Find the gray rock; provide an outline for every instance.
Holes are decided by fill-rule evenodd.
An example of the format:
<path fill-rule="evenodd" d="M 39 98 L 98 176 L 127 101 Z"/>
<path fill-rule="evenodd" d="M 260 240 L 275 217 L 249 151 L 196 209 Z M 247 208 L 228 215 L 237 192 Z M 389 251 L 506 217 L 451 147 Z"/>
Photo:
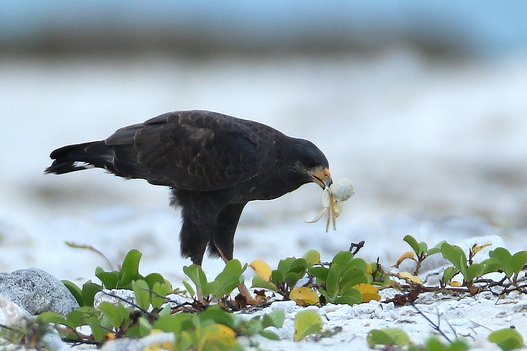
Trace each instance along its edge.
<path fill-rule="evenodd" d="M 27 314 L 20 306 L 14 303 L 6 296 L 0 294 L 0 324 L 8 326 L 20 326 L 24 325 L 24 318 Z"/>
<path fill-rule="evenodd" d="M 135 309 L 134 306 L 137 306 L 137 300 L 133 291 L 132 290 L 118 289 L 114 289 L 110 290 L 104 289 L 96 293 L 94 297 L 94 308 L 98 310 L 101 303 L 106 302 L 110 303 L 116 307 L 120 304 L 127 308 L 131 310 Z"/>
<path fill-rule="evenodd" d="M 28 330 L 34 326 L 36 317 L 31 316 L 18 305 L 14 303 L 6 296 L 0 294 L 0 325 L 17 329 Z M 37 341 L 37 350 L 62 351 L 72 351 L 71 345 L 62 341 L 57 331 L 50 326 L 47 331 Z M 13 350 L 13 351 L 22 349 L 22 344 L 19 345 L 12 343 L 6 335 L 1 334 L 0 339 L 0 349 L 4 351 Z"/>
<path fill-rule="evenodd" d="M 5 295 L 12 301 L 27 311 L 30 315 L 37 315 L 44 312 L 55 312 L 65 317 L 72 311 L 80 307 L 70 292 L 61 281 L 40 269 L 33 268 L 14 271 L 11 273 L 0 273 L 0 295 Z"/>

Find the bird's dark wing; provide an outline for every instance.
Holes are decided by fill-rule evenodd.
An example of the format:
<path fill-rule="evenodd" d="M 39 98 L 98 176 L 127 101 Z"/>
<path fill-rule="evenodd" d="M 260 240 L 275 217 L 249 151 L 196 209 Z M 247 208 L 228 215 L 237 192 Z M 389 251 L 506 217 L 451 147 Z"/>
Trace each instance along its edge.
<path fill-rule="evenodd" d="M 158 185 L 165 185 L 181 189 L 195 191 L 205 191 L 223 189 L 255 177 L 258 173 L 265 141 L 260 138 L 260 128 L 269 128 L 254 122 L 241 120 L 217 113 L 205 111 L 183 111 L 164 114 L 142 123 L 120 129 L 105 141 L 107 145 L 115 148 L 115 164 L 119 163 L 120 156 L 123 160 L 121 168 L 132 167 L 140 168 L 142 173 L 147 170 L 146 175 L 142 176 L 150 183 Z"/>

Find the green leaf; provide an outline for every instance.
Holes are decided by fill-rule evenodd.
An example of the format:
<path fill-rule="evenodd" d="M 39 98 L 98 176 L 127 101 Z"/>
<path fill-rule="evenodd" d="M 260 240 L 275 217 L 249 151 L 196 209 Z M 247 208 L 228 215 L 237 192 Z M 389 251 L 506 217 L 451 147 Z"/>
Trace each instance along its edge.
<path fill-rule="evenodd" d="M 293 289 L 298 281 L 299 281 L 301 277 L 300 274 L 292 271 L 291 271 L 287 273 L 284 280 L 290 289 Z"/>
<path fill-rule="evenodd" d="M 125 337 L 130 338 L 134 338 L 136 339 L 147 335 L 141 334 L 141 330 L 146 331 L 144 328 L 141 329 L 139 324 L 137 323 L 132 325 L 129 324 L 125 326 L 127 328 L 125 333 Z"/>
<path fill-rule="evenodd" d="M 419 244 L 416 239 L 412 236 L 410 235 L 406 235 L 403 239 L 403 241 L 407 242 L 418 257 L 421 254 Z"/>
<path fill-rule="evenodd" d="M 262 324 L 263 324 L 263 328 L 266 328 L 272 326 L 272 327 L 281 328 L 285 319 L 285 315 L 284 311 L 280 310 L 276 310 L 274 311 L 263 315 L 263 319 Z"/>
<path fill-rule="evenodd" d="M 84 305 L 89 307 L 93 307 L 94 298 L 95 294 L 103 289 L 101 285 L 94 283 L 90 280 L 83 284 L 82 289 L 82 299 L 84 303 Z"/>
<path fill-rule="evenodd" d="M 326 290 L 331 300 L 335 299 L 338 293 L 339 287 L 339 280 L 341 271 L 341 267 L 340 264 L 336 263 L 332 263 L 332 264 L 329 270 L 326 283 Z"/>
<path fill-rule="evenodd" d="M 218 281 L 212 281 L 212 282 L 204 284 L 205 285 L 201 287 L 201 291 L 203 295 L 203 297 L 208 297 L 206 296 L 212 295 L 216 296 L 217 292 L 219 288 L 220 282 Z"/>
<path fill-rule="evenodd" d="M 191 297 L 195 297 L 196 295 L 196 293 L 192 287 L 188 282 L 184 281 L 182 281 L 183 284 L 188 293 Z"/>
<path fill-rule="evenodd" d="M 237 327 L 236 329 L 239 334 L 240 335 L 247 336 L 251 336 L 255 335 L 259 333 L 264 329 L 263 326 L 260 316 L 257 316 L 250 319 L 247 319 L 237 323 Z"/>
<path fill-rule="evenodd" d="M 177 350 L 192 350 L 193 346 L 193 343 L 191 335 L 187 332 L 185 331 L 178 334 L 179 338 L 177 341 Z"/>
<path fill-rule="evenodd" d="M 74 297 L 79 305 L 80 306 L 84 306 L 84 302 L 82 296 L 82 290 L 75 284 L 71 282 L 66 280 L 62 280 L 62 282 Z"/>
<path fill-rule="evenodd" d="M 496 248 L 496 249 L 489 252 L 489 256 L 496 259 L 501 263 L 502 267 L 503 270 L 506 276 L 508 277 L 512 276 L 513 272 L 511 264 L 512 262 L 512 256 L 508 250 L 504 248 L 500 247 Z"/>
<path fill-rule="evenodd" d="M 68 315 L 68 326 L 72 327 L 74 329 L 81 326 L 81 325 L 85 325 L 85 317 L 84 313 L 83 313 L 78 310 L 74 310 L 76 311 L 71 311 Z"/>
<path fill-rule="evenodd" d="M 96 317 L 97 311 L 92 307 L 82 307 L 69 313 L 67 317 L 68 323 L 68 325 L 73 326 L 74 326 L 74 328 L 88 324 L 88 320 L 92 317 Z"/>
<path fill-rule="evenodd" d="M 522 251 L 515 253 L 512 257 L 511 270 L 516 273 L 519 273 L 527 263 L 527 251 Z"/>
<path fill-rule="evenodd" d="M 313 249 L 308 251 L 301 257 L 305 260 L 309 267 L 314 266 L 312 265 L 317 264 L 319 263 L 321 258 L 320 253 L 316 250 Z"/>
<path fill-rule="evenodd" d="M 428 247 L 426 243 L 424 242 L 419 242 L 418 246 L 419 248 L 419 252 L 420 252 L 419 256 L 423 255 L 427 253 Z"/>
<path fill-rule="evenodd" d="M 454 276 L 459 273 L 459 270 L 455 267 L 450 267 L 446 269 L 443 274 L 442 280 L 445 284 L 449 283 Z"/>
<path fill-rule="evenodd" d="M 308 335 L 321 332 L 323 325 L 322 319 L 317 312 L 311 311 L 302 311 L 297 313 L 294 323 L 295 328 L 294 341 L 299 341 L 303 339 Z"/>
<path fill-rule="evenodd" d="M 218 298 L 231 294 L 234 289 L 244 281 L 241 275 L 247 266 L 243 267 L 242 266 L 239 260 L 233 259 L 226 264 L 222 272 L 216 277 L 214 281 L 218 282 L 216 289 L 217 290 L 212 293 Z"/>
<path fill-rule="evenodd" d="M 426 341 L 426 350 L 431 351 L 444 351 L 449 347 L 444 345 L 435 337 L 432 337 L 427 340 Z"/>
<path fill-rule="evenodd" d="M 67 326 L 73 330 L 78 326 L 63 317 L 63 316 L 53 312 L 45 312 L 40 314 L 37 317 L 37 321 L 41 324 L 45 324 L 52 323 L 59 324 Z"/>
<path fill-rule="evenodd" d="M 356 286 L 354 285 L 365 283 L 369 283 L 368 277 L 367 277 L 366 273 L 360 272 L 362 271 L 353 270 L 349 270 L 345 277 L 344 277 L 340 280 L 339 284 L 342 288 Z"/>
<path fill-rule="evenodd" d="M 317 283 L 322 284 L 326 282 L 329 269 L 325 267 L 316 266 L 318 267 L 312 267 L 309 269 L 309 273 L 314 276 L 317 280 Z"/>
<path fill-rule="evenodd" d="M 279 290 L 274 285 L 264 280 L 264 279 L 257 275 L 255 275 L 252 280 L 252 283 L 251 288 L 261 288 L 277 292 Z"/>
<path fill-rule="evenodd" d="M 154 284 L 157 283 L 165 283 L 166 280 L 164 278 L 161 274 L 157 273 L 152 273 L 150 274 L 149 274 L 143 279 L 147 282 L 150 289 L 153 289 Z"/>
<path fill-rule="evenodd" d="M 130 319 L 130 315 L 131 309 L 124 306 L 123 304 L 119 303 L 117 307 L 117 311 L 119 315 L 121 321 L 121 325 L 119 326 L 124 326 L 124 325 L 129 323 Z"/>
<path fill-rule="evenodd" d="M 149 320 L 144 316 L 141 316 L 138 320 L 138 322 L 140 330 L 140 337 L 143 337 L 151 334 L 153 329 L 153 327 Z"/>
<path fill-rule="evenodd" d="M 500 261 L 495 258 L 490 258 L 481 262 L 484 266 L 484 271 L 483 269 L 482 275 L 483 275 L 496 272 L 503 271 L 502 265 Z"/>
<path fill-rule="evenodd" d="M 158 308 L 162 306 L 165 302 L 165 297 L 172 291 L 171 287 L 169 288 L 165 282 L 159 283 L 161 282 L 155 282 L 152 289 L 153 292 L 151 296 L 151 303 L 154 308 Z"/>
<path fill-rule="evenodd" d="M 364 259 L 360 258 L 352 258 L 354 259 L 350 260 L 348 266 L 352 267 L 365 273 L 368 265 L 366 261 Z"/>
<path fill-rule="evenodd" d="M 450 343 L 446 344 L 441 343 L 437 337 L 431 337 L 425 342 L 426 346 L 425 350 L 430 351 L 465 351 L 469 350 L 469 348 L 467 344 L 466 344 L 461 340 L 456 340 Z"/>
<path fill-rule="evenodd" d="M 285 274 L 278 270 L 273 270 L 271 274 L 271 276 L 270 281 L 274 283 L 275 284 L 280 284 L 284 283 Z"/>
<path fill-rule="evenodd" d="M 430 255 L 436 254 L 440 252 L 441 252 L 441 247 L 446 241 L 444 241 L 444 240 L 440 242 L 435 246 L 427 251 L 427 256 L 432 256 Z"/>
<path fill-rule="evenodd" d="M 356 289 L 352 289 L 357 292 L 355 293 L 354 294 L 351 290 L 346 293 L 346 295 L 342 295 L 335 298 L 332 303 L 337 304 L 346 304 L 351 305 L 358 304 L 362 302 L 362 294 Z"/>
<path fill-rule="evenodd" d="M 341 291 L 341 297 L 352 298 L 352 302 L 351 304 L 355 304 L 363 302 L 362 301 L 362 293 L 357 289 L 353 288 L 353 286 L 345 286 Z M 351 303 L 348 302 L 344 302 L 349 304 Z"/>
<path fill-rule="evenodd" d="M 332 264 L 338 264 L 342 267 L 344 267 L 352 260 L 353 256 L 350 251 L 341 251 L 335 255 L 332 261 Z"/>
<path fill-rule="evenodd" d="M 110 322 L 111 326 L 117 329 L 118 328 L 122 325 L 123 321 L 122 317 L 117 307 L 108 302 L 102 302 L 98 307 L 98 308 Z"/>
<path fill-rule="evenodd" d="M 365 263 L 363 269 L 361 269 L 360 265 L 358 268 L 355 263 L 354 265 L 352 260 L 341 269 L 339 281 L 339 286 L 346 284 L 349 280 L 358 275 L 363 275 L 365 271 L 366 264 Z"/>
<path fill-rule="evenodd" d="M 228 271 L 221 272 L 215 279 L 216 284 L 217 282 L 216 290 L 211 293 L 218 299 L 224 296 L 231 294 L 234 289 L 238 286 L 240 282 L 239 278 L 239 274 L 241 274 L 241 269 L 239 273 L 236 275 Z M 240 267 L 241 268 L 241 264 Z"/>
<path fill-rule="evenodd" d="M 280 272 L 282 277 L 286 277 L 284 276 L 290 271 L 290 267 L 292 263 L 295 259 L 293 258 L 288 258 L 280 260 L 277 269 L 277 271 Z"/>
<path fill-rule="evenodd" d="M 307 269 L 307 261 L 302 258 L 298 259 L 296 259 L 292 261 L 290 266 L 289 268 L 289 272 L 294 272 L 301 276 L 302 276 L 306 273 Z"/>
<path fill-rule="evenodd" d="M 181 313 L 179 314 L 162 316 L 154 322 L 153 328 L 158 329 L 165 332 L 172 332 L 177 335 L 181 335 L 182 331 L 188 330 L 192 329 L 196 327 L 195 321 L 198 320 L 198 316 L 196 315 L 185 313 Z"/>
<path fill-rule="evenodd" d="M 522 337 L 520 333 L 516 330 L 511 328 L 507 328 L 492 332 L 488 337 L 489 341 L 497 344 L 501 349 L 505 351 L 522 348 L 524 346 L 524 342 Z"/>
<path fill-rule="evenodd" d="M 367 336 L 367 340 L 369 348 L 377 348 L 376 345 L 402 346 L 408 345 L 410 340 L 408 334 L 403 330 L 399 328 L 386 328 L 382 329 L 374 329 L 369 332 Z"/>
<path fill-rule="evenodd" d="M 96 273 L 96 275 L 100 280 L 105 288 L 108 289 L 114 289 L 118 288 L 119 280 L 119 272 L 116 271 L 108 272 L 103 271 L 101 272 Z"/>
<path fill-rule="evenodd" d="M 88 324 L 90 327 L 92 331 L 92 335 L 93 335 L 95 341 L 101 342 L 104 340 L 105 336 L 108 331 L 108 329 L 102 326 L 98 320 L 97 320 Z"/>
<path fill-rule="evenodd" d="M 466 282 L 472 282 L 475 278 L 479 277 L 483 274 L 485 267 L 485 265 L 481 263 L 476 263 L 478 264 L 472 264 L 471 266 L 467 267 L 465 274 L 466 274 L 464 278 Z"/>
<path fill-rule="evenodd" d="M 235 259 L 228 261 L 223 270 L 223 272 L 228 273 L 228 274 L 236 277 L 240 277 L 244 270 L 239 260 Z"/>
<path fill-rule="evenodd" d="M 459 246 L 451 245 L 446 242 L 442 244 L 441 249 L 444 258 L 451 262 L 462 274 L 466 278 L 467 258 L 463 250 Z"/>
<path fill-rule="evenodd" d="M 193 265 L 189 266 L 184 266 L 183 269 L 184 273 L 192 280 L 196 287 L 198 292 L 203 292 L 202 290 L 207 283 L 207 279 L 205 274 L 200 266 L 196 265 Z"/>
<path fill-rule="evenodd" d="M 137 305 L 142 309 L 147 311 L 150 306 L 150 302 L 151 294 L 150 289 L 147 282 L 145 280 L 139 279 L 141 280 L 136 280 L 132 282 L 132 288 L 137 301 Z"/>
<path fill-rule="evenodd" d="M 317 291 L 324 297 L 327 302 L 332 302 L 332 299 L 324 288 L 323 286 L 319 286 L 318 288 L 317 286 Z"/>
<path fill-rule="evenodd" d="M 218 306 L 210 306 L 203 312 L 198 316 L 202 322 L 209 320 L 213 320 L 215 323 L 222 324 L 232 329 L 235 327 L 234 317 L 232 314 L 225 311 Z"/>
<path fill-rule="evenodd" d="M 119 273 L 119 287 L 122 288 L 126 287 L 134 280 L 139 279 L 139 264 L 142 254 L 137 250 L 133 249 L 128 252 L 124 260 L 123 259 L 122 267 Z"/>
<path fill-rule="evenodd" d="M 366 274 L 365 272 L 366 266 L 363 267 L 365 268 L 359 267 L 348 267 L 348 268 L 345 273 L 341 273 L 341 277 L 339 280 L 339 285 L 342 286 L 352 283 L 352 285 L 356 285 L 362 283 L 368 283 L 368 279 Z"/>
<path fill-rule="evenodd" d="M 501 264 L 503 270 L 507 277 L 511 277 L 512 275 L 520 272 L 527 263 L 527 251 L 520 251 L 513 255 L 505 248 L 499 247 L 489 253 L 489 256 L 498 260 Z"/>
<path fill-rule="evenodd" d="M 279 341 L 280 339 L 280 337 L 275 333 L 271 331 L 267 330 L 263 330 L 259 332 L 259 335 L 266 338 L 270 340 Z"/>

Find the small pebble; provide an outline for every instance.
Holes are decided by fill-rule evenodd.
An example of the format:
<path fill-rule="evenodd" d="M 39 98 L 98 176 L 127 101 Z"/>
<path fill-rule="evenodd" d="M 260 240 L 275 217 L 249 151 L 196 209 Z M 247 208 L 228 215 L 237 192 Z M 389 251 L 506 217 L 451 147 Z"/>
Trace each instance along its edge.
<path fill-rule="evenodd" d="M 270 307 L 271 310 L 282 310 L 287 313 L 291 313 L 295 311 L 296 307 L 297 306 L 295 301 L 276 301 L 278 302 L 273 302 Z"/>

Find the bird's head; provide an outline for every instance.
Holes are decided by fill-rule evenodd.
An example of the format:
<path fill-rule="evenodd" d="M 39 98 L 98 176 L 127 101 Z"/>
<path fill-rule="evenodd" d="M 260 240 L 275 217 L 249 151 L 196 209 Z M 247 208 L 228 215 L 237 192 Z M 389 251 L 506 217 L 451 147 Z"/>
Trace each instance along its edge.
<path fill-rule="evenodd" d="M 297 161 L 295 166 L 296 170 L 305 176 L 305 182 L 315 182 L 323 189 L 329 188 L 333 181 L 332 182 L 331 174 L 329 170 L 329 163 L 327 159 L 320 149 L 310 141 L 301 139 L 296 139 L 298 152 L 297 155 Z"/>

